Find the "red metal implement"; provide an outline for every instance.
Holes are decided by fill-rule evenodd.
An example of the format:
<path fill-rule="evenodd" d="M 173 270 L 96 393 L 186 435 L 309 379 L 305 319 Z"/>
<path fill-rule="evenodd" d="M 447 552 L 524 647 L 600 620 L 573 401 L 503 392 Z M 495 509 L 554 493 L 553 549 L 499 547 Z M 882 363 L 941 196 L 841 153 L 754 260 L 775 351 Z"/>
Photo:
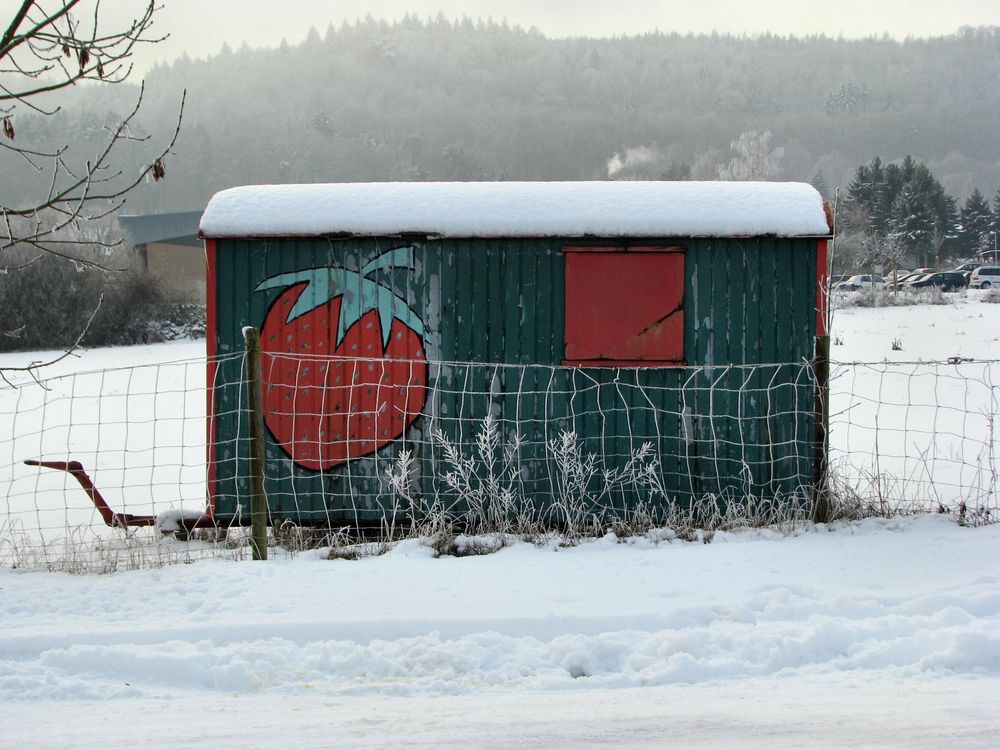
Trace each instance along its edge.
<path fill-rule="evenodd" d="M 27 465 L 64 471 L 74 477 L 93 502 L 106 525 L 110 527 L 124 528 L 150 526 L 157 526 L 157 516 L 114 512 L 110 507 L 94 484 L 80 462 L 76 461 L 41 461 L 28 459 L 23 462 Z M 186 529 L 194 528 L 215 527 L 215 522 L 210 514 L 206 513 L 195 519 L 186 519 L 181 523 Z"/>

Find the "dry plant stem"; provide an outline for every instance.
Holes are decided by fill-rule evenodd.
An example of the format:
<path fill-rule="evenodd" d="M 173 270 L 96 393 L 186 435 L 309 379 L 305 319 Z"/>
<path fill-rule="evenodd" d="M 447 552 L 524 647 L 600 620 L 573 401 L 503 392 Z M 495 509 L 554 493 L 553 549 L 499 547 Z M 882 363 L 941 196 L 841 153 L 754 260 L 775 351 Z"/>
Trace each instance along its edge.
<path fill-rule="evenodd" d="M 622 466 L 608 469 L 600 456 L 585 453 L 575 433 L 565 430 L 546 445 L 554 493 L 553 505 L 539 512 L 516 492 L 517 480 L 524 479 L 512 461 L 517 452 L 505 449 L 502 462 L 498 457 L 501 445 L 495 420 L 487 416 L 474 439 L 474 453 L 467 454 L 441 431 L 435 431 L 435 442 L 443 453 L 441 481 L 456 497 L 449 511 L 439 497 L 421 499 L 412 487 L 416 467 L 411 453 L 403 450 L 385 473 L 385 482 L 396 509 L 402 499 L 411 510 L 409 535 L 423 539 L 439 555 L 484 554 L 501 548 L 516 539 L 540 543 L 577 544 L 582 540 L 612 533 L 621 538 L 653 533 L 658 538 L 680 538 L 708 542 L 716 530 L 733 530 L 769 526 L 790 532 L 808 522 L 810 508 L 802 497 L 776 498 L 705 496 L 684 504 L 667 497 L 651 442 L 642 444 Z M 628 491 L 633 503 L 619 505 L 612 500 Z"/>

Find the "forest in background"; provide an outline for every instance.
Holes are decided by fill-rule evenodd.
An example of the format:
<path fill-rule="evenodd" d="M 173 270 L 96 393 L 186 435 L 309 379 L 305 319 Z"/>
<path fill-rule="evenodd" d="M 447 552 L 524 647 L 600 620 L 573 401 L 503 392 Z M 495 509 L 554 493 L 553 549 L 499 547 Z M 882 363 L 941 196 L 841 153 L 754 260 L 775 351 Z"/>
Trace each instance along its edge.
<path fill-rule="evenodd" d="M 977 188 L 990 197 L 1000 183 L 1000 27 L 965 29 L 953 36 L 900 41 L 885 37 L 859 40 L 654 33 L 637 37 L 555 39 L 504 22 L 409 18 L 393 23 L 369 19 L 309 33 L 303 43 L 268 49 L 227 48 L 198 59 L 184 57 L 149 71 L 136 136 L 171 129 L 182 90 L 188 91 L 181 136 L 165 164 L 169 178 L 140 188 L 128 198 L 125 213 L 200 210 L 215 191 L 238 184 L 331 181 L 436 180 L 716 179 L 733 156 L 731 145 L 742 133 L 770 131 L 780 179 L 812 181 L 827 192 L 850 185 L 858 166 L 878 157 L 889 163 L 908 155 L 927 165 L 948 193 L 961 203 Z M 18 137 L 41 145 L 66 137 L 83 155 L 102 139 L 102 127 L 134 104 L 137 86 L 78 87 L 55 117 L 24 115 L 17 121 Z M 0 153 L 0 170 L 17 178 L 3 181 L 1 190 L 35 191 L 31 169 Z M 144 156 L 141 148 L 133 150 L 137 166 Z"/>
<path fill-rule="evenodd" d="M 653 33 L 637 37 L 554 39 L 503 22 L 408 18 L 394 24 L 370 19 L 310 33 L 303 43 L 269 49 L 227 48 L 198 60 L 186 57 L 152 68 L 143 86 L 84 84 L 2 118 L 0 205 L 16 206 L 44 197 L 50 185 L 92 176 L 94 196 L 114 196 L 117 184 L 147 176 L 119 207 L 113 199 L 94 201 L 87 220 L 67 206 L 13 218 L 15 236 L 35 222 L 59 225 L 43 246 L 12 244 L 0 265 L 0 349 L 71 345 L 84 330 L 86 345 L 156 340 L 197 329 L 201 310 L 174 309 L 136 268 L 113 214 L 201 210 L 214 192 L 238 184 L 407 180 L 778 179 L 811 181 L 829 199 L 840 186 L 836 272 L 911 264 L 939 266 L 994 249 L 1000 232 L 1000 27 L 965 29 L 951 36 L 920 40 L 745 37 Z M 114 160 L 81 170 L 108 144 L 109 132 L 118 132 Z M 54 184 L 39 153 L 59 153 Z M 181 130 L 173 147 L 163 145 L 175 127 L 186 90 Z M 57 290 L 48 306 L 34 304 L 41 288 Z M 110 276 L 103 268 L 130 269 Z"/>

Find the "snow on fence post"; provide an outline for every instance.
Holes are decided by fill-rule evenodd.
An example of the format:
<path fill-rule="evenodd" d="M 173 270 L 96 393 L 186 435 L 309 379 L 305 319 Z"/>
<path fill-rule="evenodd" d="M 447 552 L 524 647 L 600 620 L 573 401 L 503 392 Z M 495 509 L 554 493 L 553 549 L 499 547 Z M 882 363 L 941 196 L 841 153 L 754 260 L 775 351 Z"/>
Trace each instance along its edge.
<path fill-rule="evenodd" d="M 249 445 L 251 538 L 252 556 L 254 560 L 267 560 L 267 504 L 264 486 L 264 469 L 265 463 L 262 375 L 259 330 L 248 326 L 243 328 L 247 372 Z"/>
<path fill-rule="evenodd" d="M 814 421 L 815 465 L 814 473 L 815 479 L 812 520 L 818 523 L 830 521 L 829 451 L 830 403 L 830 336 L 822 335 L 815 338 L 815 354 L 813 366 L 816 384 L 815 391 Z"/>

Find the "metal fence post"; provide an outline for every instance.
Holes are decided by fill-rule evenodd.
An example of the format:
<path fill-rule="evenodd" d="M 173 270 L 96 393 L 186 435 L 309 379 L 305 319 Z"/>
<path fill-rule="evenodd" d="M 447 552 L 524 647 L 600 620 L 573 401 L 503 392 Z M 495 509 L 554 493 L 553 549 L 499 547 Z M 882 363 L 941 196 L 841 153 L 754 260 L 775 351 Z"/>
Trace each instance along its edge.
<path fill-rule="evenodd" d="M 815 450 L 814 477 L 815 483 L 812 514 L 812 521 L 819 523 L 828 522 L 831 518 L 829 463 L 829 421 L 830 339 L 828 335 L 816 336 L 815 343 L 814 372 L 816 380 L 814 415 L 814 440 Z"/>
<path fill-rule="evenodd" d="M 262 375 L 259 331 L 249 326 L 243 328 L 247 369 L 247 397 L 249 417 L 250 489 L 251 538 L 252 556 L 254 560 L 267 560 L 267 503 L 264 485 L 264 472 L 265 462 Z"/>

